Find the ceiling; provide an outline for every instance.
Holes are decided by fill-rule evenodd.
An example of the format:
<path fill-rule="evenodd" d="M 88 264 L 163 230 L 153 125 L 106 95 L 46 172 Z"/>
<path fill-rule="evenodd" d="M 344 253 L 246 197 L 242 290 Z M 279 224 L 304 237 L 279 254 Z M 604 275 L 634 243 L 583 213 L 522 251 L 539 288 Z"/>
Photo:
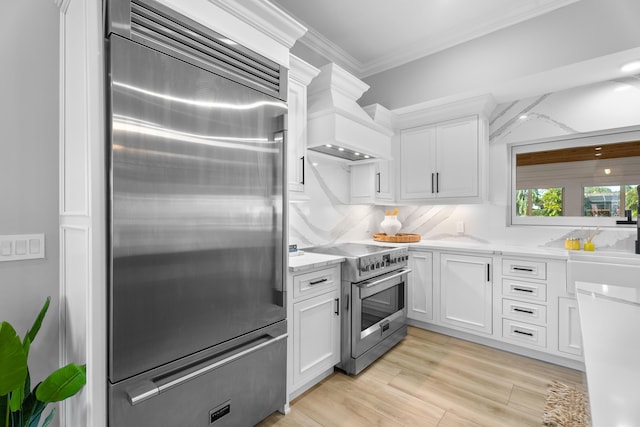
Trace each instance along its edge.
<path fill-rule="evenodd" d="M 309 31 L 301 38 L 301 43 L 347 69 L 362 78 L 400 65 L 560 8 L 580 0 L 360 0 L 270 0 L 276 5 L 307 27 Z"/>

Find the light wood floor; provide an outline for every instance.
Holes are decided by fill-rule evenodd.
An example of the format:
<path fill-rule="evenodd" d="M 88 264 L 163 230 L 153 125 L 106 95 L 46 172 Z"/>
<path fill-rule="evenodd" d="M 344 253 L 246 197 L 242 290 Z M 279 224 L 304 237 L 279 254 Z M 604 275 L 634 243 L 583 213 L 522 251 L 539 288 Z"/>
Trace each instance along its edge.
<path fill-rule="evenodd" d="M 260 427 L 277 426 L 430 426 L 447 427 L 476 426 L 499 427 L 541 426 L 541 422 L 547 387 L 552 380 L 557 380 L 586 390 L 583 372 L 565 368 L 416 328 L 410 327 L 408 337 L 355 378 L 341 373 L 335 373 L 293 401 L 289 415 L 274 414 L 259 424 Z"/>

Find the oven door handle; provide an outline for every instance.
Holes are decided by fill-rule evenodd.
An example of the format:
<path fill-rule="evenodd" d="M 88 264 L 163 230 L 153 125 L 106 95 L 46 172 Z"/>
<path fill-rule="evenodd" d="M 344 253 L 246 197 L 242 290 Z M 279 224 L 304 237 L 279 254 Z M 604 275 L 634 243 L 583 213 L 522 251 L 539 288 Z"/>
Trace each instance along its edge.
<path fill-rule="evenodd" d="M 401 270 L 394 274 L 388 275 L 390 276 L 385 276 L 379 279 L 372 282 L 365 282 L 357 286 L 361 289 L 366 289 L 374 287 L 382 283 L 387 281 L 401 276 L 410 272 L 411 272 L 411 269 L 407 268 Z"/>

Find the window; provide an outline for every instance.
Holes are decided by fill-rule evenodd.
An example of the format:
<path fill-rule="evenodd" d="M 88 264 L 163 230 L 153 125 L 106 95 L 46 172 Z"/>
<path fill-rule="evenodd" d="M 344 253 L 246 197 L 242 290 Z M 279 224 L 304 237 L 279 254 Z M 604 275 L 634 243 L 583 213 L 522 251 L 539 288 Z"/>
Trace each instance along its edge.
<path fill-rule="evenodd" d="M 591 216 L 595 217 L 602 216 L 613 216 L 618 217 L 625 216 L 625 210 L 631 210 L 633 216 L 637 216 L 637 205 L 638 201 L 637 192 L 637 185 L 617 185 L 613 186 L 588 186 L 583 188 L 584 197 L 583 198 L 583 216 Z"/>
<path fill-rule="evenodd" d="M 516 198 L 517 202 L 517 216 L 563 216 L 563 188 L 546 188 L 544 189 L 525 189 L 517 190 Z"/>

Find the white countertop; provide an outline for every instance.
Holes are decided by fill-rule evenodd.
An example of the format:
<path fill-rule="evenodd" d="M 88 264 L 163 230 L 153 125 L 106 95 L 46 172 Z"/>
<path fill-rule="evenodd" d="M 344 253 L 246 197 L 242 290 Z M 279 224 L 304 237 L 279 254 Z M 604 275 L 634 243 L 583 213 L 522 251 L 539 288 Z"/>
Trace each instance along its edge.
<path fill-rule="evenodd" d="M 289 272 L 296 272 L 310 269 L 314 269 L 342 263 L 345 259 L 344 257 L 305 252 L 295 256 L 289 256 Z"/>
<path fill-rule="evenodd" d="M 586 372 L 593 423 L 594 427 L 606 426 L 620 427 L 640 425 L 640 370 L 637 365 L 640 360 L 640 334 L 638 330 L 640 323 L 640 277 L 635 286 L 624 286 L 577 281 L 576 286 L 582 332 Z"/>
<path fill-rule="evenodd" d="M 496 243 L 490 243 L 449 240 L 423 240 L 413 243 L 394 243 L 374 241 L 373 239 L 357 242 L 371 244 L 386 246 L 401 246 L 419 250 L 448 250 L 469 251 L 489 254 L 513 256 L 530 256 L 565 260 L 569 258 L 569 253 L 573 251 L 535 246 L 519 246 Z"/>

